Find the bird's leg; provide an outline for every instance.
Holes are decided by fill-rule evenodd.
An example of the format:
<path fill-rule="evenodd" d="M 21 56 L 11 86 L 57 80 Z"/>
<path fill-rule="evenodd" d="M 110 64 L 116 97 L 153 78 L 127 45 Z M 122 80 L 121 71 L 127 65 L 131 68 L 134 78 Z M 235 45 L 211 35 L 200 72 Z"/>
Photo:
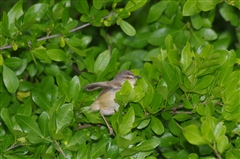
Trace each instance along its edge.
<path fill-rule="evenodd" d="M 103 113 L 101 111 L 100 113 L 101 115 L 109 130 L 110 135 L 114 135 L 114 133 L 113 129 L 109 124 L 106 119 Z"/>

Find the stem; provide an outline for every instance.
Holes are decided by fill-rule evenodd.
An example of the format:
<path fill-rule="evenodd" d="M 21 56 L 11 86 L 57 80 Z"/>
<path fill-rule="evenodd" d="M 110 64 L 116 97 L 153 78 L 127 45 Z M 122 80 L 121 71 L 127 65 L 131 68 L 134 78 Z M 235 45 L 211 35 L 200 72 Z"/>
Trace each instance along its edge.
<path fill-rule="evenodd" d="M 67 158 L 61 147 L 57 141 L 55 139 L 54 141 L 58 148 L 60 152 L 64 157 L 65 158 Z"/>
<path fill-rule="evenodd" d="M 222 158 L 216 149 L 216 148 L 214 143 L 214 146 L 213 146 L 209 144 L 209 145 L 213 150 L 218 159 L 222 159 Z"/>
<path fill-rule="evenodd" d="M 5 150 L 3 151 L 5 152 L 11 150 L 20 146 L 22 146 L 22 144 L 18 144 L 18 145 L 14 143 L 14 144 Z"/>

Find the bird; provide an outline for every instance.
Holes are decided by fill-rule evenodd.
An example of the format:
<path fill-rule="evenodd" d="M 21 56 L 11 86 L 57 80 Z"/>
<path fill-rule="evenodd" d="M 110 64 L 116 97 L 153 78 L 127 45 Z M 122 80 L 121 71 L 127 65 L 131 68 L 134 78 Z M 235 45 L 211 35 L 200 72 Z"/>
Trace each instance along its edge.
<path fill-rule="evenodd" d="M 105 117 L 105 115 L 111 115 L 118 111 L 119 107 L 119 104 L 115 102 L 115 95 L 122 87 L 125 81 L 128 81 L 132 87 L 133 88 L 138 78 L 142 78 L 139 76 L 135 76 L 132 71 L 128 70 L 124 70 L 117 74 L 111 81 L 107 81 L 101 82 L 91 83 L 85 86 L 85 90 L 90 91 L 96 90 L 101 88 L 102 90 L 101 92 L 95 101 L 91 104 L 90 108 L 92 112 L 99 111 L 102 117 L 108 128 L 110 135 L 114 135 L 114 132 L 112 128 L 107 121 Z"/>

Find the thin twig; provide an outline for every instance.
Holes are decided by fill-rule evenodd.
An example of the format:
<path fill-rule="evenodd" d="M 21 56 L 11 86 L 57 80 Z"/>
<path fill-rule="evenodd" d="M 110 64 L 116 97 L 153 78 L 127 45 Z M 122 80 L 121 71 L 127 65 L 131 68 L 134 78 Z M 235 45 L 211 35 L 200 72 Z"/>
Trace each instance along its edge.
<path fill-rule="evenodd" d="M 60 152 L 64 157 L 65 158 L 67 158 L 61 147 L 57 141 L 55 139 L 54 141 L 58 148 Z"/>

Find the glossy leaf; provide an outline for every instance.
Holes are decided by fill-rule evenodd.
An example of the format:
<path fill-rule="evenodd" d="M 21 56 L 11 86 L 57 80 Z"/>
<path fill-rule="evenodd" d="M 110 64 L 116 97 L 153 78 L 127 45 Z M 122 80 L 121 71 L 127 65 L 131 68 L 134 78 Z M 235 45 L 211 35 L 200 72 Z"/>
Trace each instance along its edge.
<path fill-rule="evenodd" d="M 190 48 L 190 43 L 187 43 L 185 47 L 183 49 L 181 56 L 181 62 L 183 66 L 183 71 L 186 71 L 188 67 L 189 67 L 192 62 L 192 54 Z"/>
<path fill-rule="evenodd" d="M 182 14 L 185 16 L 189 16 L 199 13 L 200 11 L 197 6 L 197 0 L 186 0 L 188 1 L 184 4 Z"/>
<path fill-rule="evenodd" d="M 101 9 L 104 3 L 104 1 L 102 0 L 93 0 L 93 5 L 96 9 L 100 10 L 98 9 Z"/>
<path fill-rule="evenodd" d="M 162 147 L 168 147 L 175 144 L 179 142 L 179 138 L 176 137 L 171 134 L 171 133 L 167 131 L 165 132 L 164 133 L 160 139 L 160 143 L 159 146 Z"/>
<path fill-rule="evenodd" d="M 128 2 L 125 7 L 125 9 L 129 12 L 135 11 L 136 10 L 143 6 L 146 2 L 147 4 L 147 0 L 140 0 L 142 1 L 136 0 L 131 0 L 133 1 L 128 1 Z"/>
<path fill-rule="evenodd" d="M 146 125 L 147 127 L 150 122 L 150 119 L 146 119 L 148 120 L 143 120 L 138 126 L 137 128 L 140 129 L 142 129 L 146 127 Z"/>
<path fill-rule="evenodd" d="M 16 69 L 21 66 L 23 61 L 22 60 L 22 59 L 15 57 L 11 57 L 13 58 L 7 58 L 4 62 L 5 65 L 10 68 L 15 69 Z"/>
<path fill-rule="evenodd" d="M 78 130 L 73 136 L 67 146 L 69 147 L 74 146 L 78 144 L 80 145 L 84 143 L 89 139 L 88 132 L 83 130 Z"/>
<path fill-rule="evenodd" d="M 60 107 L 57 112 L 56 117 L 56 127 L 57 125 L 56 133 L 57 133 L 64 129 L 64 126 L 65 128 L 68 124 L 69 126 L 71 122 L 73 117 L 73 105 L 71 104 L 65 104 L 61 106 Z"/>
<path fill-rule="evenodd" d="M 124 135 L 130 132 L 133 126 L 133 124 L 135 120 L 135 115 L 133 107 L 132 109 L 131 107 L 123 118 L 119 125 L 118 132 L 120 135 Z"/>
<path fill-rule="evenodd" d="M 155 133 L 158 135 L 161 135 L 164 131 L 164 127 L 161 121 L 157 118 L 153 116 L 152 115 L 151 122 L 151 128 L 154 132 Z"/>
<path fill-rule="evenodd" d="M 146 140 L 142 142 L 136 147 L 134 149 L 138 151 L 146 151 L 151 150 L 155 148 L 160 144 L 160 140 L 156 138 L 151 138 L 153 139 Z"/>
<path fill-rule="evenodd" d="M 134 36 L 136 33 L 136 31 L 134 27 L 126 21 L 122 20 L 120 24 L 121 29 L 128 35 L 130 36 Z"/>
<path fill-rule="evenodd" d="M 43 112 L 39 117 L 38 122 L 39 123 L 39 127 L 44 137 L 45 137 L 49 136 L 49 132 L 48 125 L 50 118 L 50 117 L 47 112 Z"/>
<path fill-rule="evenodd" d="M 194 145 L 201 145 L 206 144 L 206 141 L 203 139 L 201 134 L 197 126 L 195 125 L 190 125 L 186 127 L 183 130 L 183 134 L 189 143 L 190 143 Z"/>
<path fill-rule="evenodd" d="M 223 125 L 223 122 L 219 122 L 216 126 L 214 130 L 214 136 L 216 141 L 218 141 L 220 137 L 225 135 L 226 131 L 226 127 L 227 126 Z"/>
<path fill-rule="evenodd" d="M 79 95 L 80 89 L 80 82 L 78 77 L 76 76 L 74 76 L 70 82 L 69 89 L 69 95 L 75 102 L 77 100 Z"/>
<path fill-rule="evenodd" d="M 216 7 L 217 4 L 220 3 L 220 0 L 210 0 L 206 1 L 199 1 L 197 2 L 197 6 L 200 10 L 204 11 L 208 11 L 211 10 Z"/>
<path fill-rule="evenodd" d="M 217 150 L 221 153 L 222 153 L 226 150 L 229 143 L 228 140 L 227 136 L 221 136 L 217 141 Z"/>
<path fill-rule="evenodd" d="M 16 118 L 16 120 L 25 133 L 29 134 L 28 135 L 28 138 L 30 142 L 34 143 L 38 143 L 44 141 L 42 140 L 43 136 L 39 128 L 38 124 L 34 121 L 32 117 L 26 116 L 17 115 Z"/>
<path fill-rule="evenodd" d="M 8 109 L 4 108 L 1 110 L 1 115 L 0 115 L 5 124 L 8 128 L 10 132 L 11 131 L 13 134 L 14 132 L 13 127 L 13 123 L 12 123 Z"/>
<path fill-rule="evenodd" d="M 153 5 L 150 9 L 147 20 L 148 23 L 151 23 L 157 20 L 162 14 L 166 8 L 168 3 L 167 1 L 163 1 L 159 2 Z"/>
<path fill-rule="evenodd" d="M 75 7 L 80 13 L 84 14 L 88 14 L 89 10 L 89 6 L 87 0 L 78 0 L 76 3 Z"/>
<path fill-rule="evenodd" d="M 213 76 L 209 75 L 207 75 L 198 80 L 195 86 L 194 85 L 194 89 L 199 90 L 199 89 L 203 89 L 209 86 L 213 80 Z"/>
<path fill-rule="evenodd" d="M 106 68 L 110 60 L 110 54 L 109 50 L 106 50 L 100 54 L 99 55 L 96 60 L 94 66 L 94 72 L 98 73 L 103 72 Z"/>
<path fill-rule="evenodd" d="M 40 107 L 45 110 L 49 110 L 50 108 L 50 102 L 48 98 L 47 99 L 47 95 L 40 91 L 36 89 L 33 89 L 31 95 L 33 101 Z"/>
<path fill-rule="evenodd" d="M 56 61 L 62 61 L 66 60 L 67 56 L 66 56 L 65 52 L 59 49 L 50 49 L 46 51 L 49 58 L 50 59 Z"/>
<path fill-rule="evenodd" d="M 109 143 L 109 139 L 102 139 L 101 141 L 96 144 L 95 144 L 91 150 L 91 158 L 96 158 L 104 154 L 106 145 Z"/>
<path fill-rule="evenodd" d="M 30 21 L 37 20 L 35 21 L 39 21 L 43 18 L 47 11 L 49 6 L 47 5 L 49 4 L 43 3 L 39 3 L 37 4 L 36 4 L 30 7 L 25 14 L 24 19 L 24 23 L 26 23 Z"/>
<path fill-rule="evenodd" d="M 196 14 L 190 17 L 191 19 L 192 24 L 195 29 L 200 29 L 203 25 L 203 21 L 202 17 L 198 14 Z"/>
<path fill-rule="evenodd" d="M 10 93 L 15 93 L 18 88 L 19 84 L 19 82 L 18 78 L 15 73 L 14 71 L 7 67 L 8 66 L 3 65 L 3 81 L 5 86 Z"/>
<path fill-rule="evenodd" d="M 222 16 L 226 21 L 230 21 L 230 22 L 233 26 L 237 26 L 238 22 L 239 23 L 237 19 L 238 19 L 237 13 L 236 15 L 234 9 L 232 6 L 225 4 L 220 8 L 220 13 Z"/>

